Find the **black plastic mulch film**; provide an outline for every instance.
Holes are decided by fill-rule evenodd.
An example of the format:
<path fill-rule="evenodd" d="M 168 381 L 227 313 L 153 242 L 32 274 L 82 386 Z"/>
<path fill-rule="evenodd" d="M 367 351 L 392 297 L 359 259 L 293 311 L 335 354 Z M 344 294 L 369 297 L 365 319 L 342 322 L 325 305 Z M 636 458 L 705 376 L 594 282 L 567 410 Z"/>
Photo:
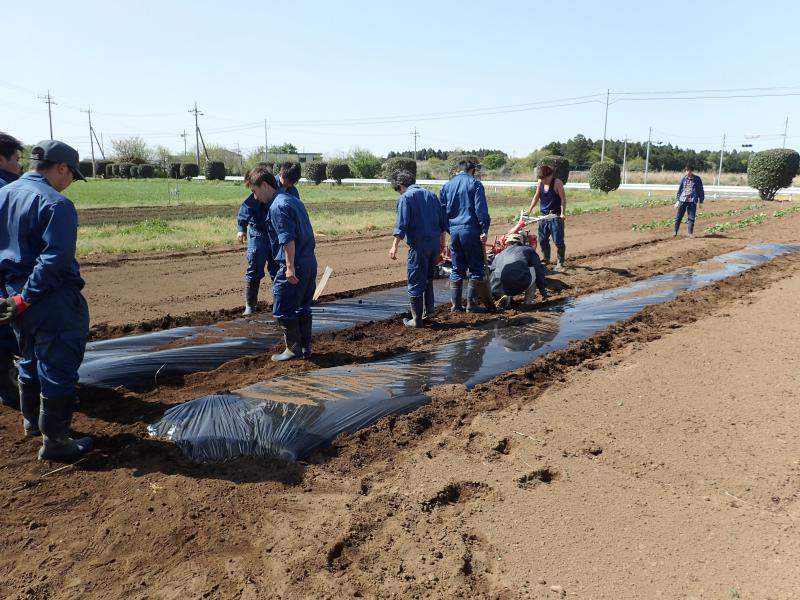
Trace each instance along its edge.
<path fill-rule="evenodd" d="M 177 444 L 188 458 L 197 462 L 219 461 L 242 456 L 274 456 L 297 460 L 330 443 L 337 435 L 362 429 L 386 415 L 405 413 L 431 401 L 424 391 L 435 385 L 462 384 L 469 388 L 531 362 L 543 354 L 566 347 L 570 342 L 584 339 L 614 323 L 627 319 L 646 307 L 671 300 L 684 291 L 698 289 L 764 263 L 779 255 L 800 250 L 800 246 L 760 244 L 627 286 L 560 303 L 534 313 L 494 323 L 478 331 L 468 339 L 443 344 L 435 350 L 412 352 L 369 364 L 322 369 L 281 377 L 222 395 L 209 395 L 172 408 L 148 428 L 150 435 Z M 351 305 L 357 312 L 364 304 Z"/>

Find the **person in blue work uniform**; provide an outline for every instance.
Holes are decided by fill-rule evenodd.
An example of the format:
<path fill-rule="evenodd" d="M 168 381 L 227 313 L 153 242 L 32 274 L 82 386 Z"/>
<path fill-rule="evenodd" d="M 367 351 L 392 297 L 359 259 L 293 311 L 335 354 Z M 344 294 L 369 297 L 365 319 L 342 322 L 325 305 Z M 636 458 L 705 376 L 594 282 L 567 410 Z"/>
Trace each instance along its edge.
<path fill-rule="evenodd" d="M 506 236 L 506 247 L 493 260 L 490 266 L 490 284 L 493 296 L 499 299 L 500 307 L 508 308 L 514 295 L 525 293 L 525 304 L 532 303 L 537 288 L 545 301 L 549 296 L 546 287 L 545 270 L 535 250 L 528 245 L 523 245 L 522 235 L 517 233 Z"/>
<path fill-rule="evenodd" d="M 311 356 L 312 319 L 311 308 L 317 272 L 317 263 L 315 255 L 315 240 L 309 217 L 305 207 L 298 197 L 281 188 L 272 174 L 265 167 L 256 167 L 247 174 L 246 183 L 257 200 L 267 206 L 269 211 L 268 225 L 274 259 L 279 267 L 273 282 L 273 314 L 283 332 L 286 348 L 284 352 L 272 356 L 272 361 L 283 361 L 301 357 L 306 358 Z M 287 173 L 286 182 L 291 182 L 291 176 Z"/>
<path fill-rule="evenodd" d="M 435 308 L 433 281 L 438 259 L 445 242 L 446 225 L 444 212 L 438 197 L 433 193 L 416 185 L 415 177 L 408 171 L 402 170 L 394 174 L 393 189 L 401 194 L 397 202 L 397 214 L 396 223 L 393 233 L 394 239 L 388 255 L 395 261 L 400 240 L 405 239 L 409 247 L 407 262 L 408 282 L 408 293 L 410 297 L 411 319 L 404 319 L 404 325 L 411 327 L 422 327 L 423 322 L 432 318 Z"/>
<path fill-rule="evenodd" d="M 552 237 L 557 250 L 557 264 L 554 270 L 559 271 L 564 270 L 565 258 L 565 221 L 567 200 L 563 182 L 555 177 L 552 167 L 548 165 L 539 165 L 538 170 L 538 183 L 528 211 L 529 215 L 540 202 L 540 210 L 542 215 L 557 215 L 555 219 L 540 221 L 538 225 L 538 242 L 542 252 L 544 265 L 549 265 L 551 258 L 550 238 Z"/>
<path fill-rule="evenodd" d="M 257 201 L 252 192 L 242 203 L 237 216 L 237 241 L 248 244 L 247 257 L 248 266 L 245 275 L 245 309 L 242 315 L 247 316 L 253 314 L 257 307 L 260 284 L 265 275 L 265 266 L 267 272 L 273 280 L 278 270 L 278 266 L 271 253 L 267 222 L 268 218 L 268 211 L 266 205 Z M 282 172 L 277 179 L 278 185 L 299 198 L 299 194 L 294 184 L 299 180 L 299 164 L 288 162 L 281 165 Z M 293 183 L 282 183 L 284 177 L 289 177 L 293 169 L 298 171 L 297 177 Z M 274 163 L 258 163 L 257 167 L 264 167 L 272 174 Z"/>
<path fill-rule="evenodd" d="M 694 238 L 694 227 L 698 203 L 703 205 L 704 199 L 704 189 L 702 181 L 700 177 L 694 174 L 694 164 L 690 162 L 685 165 L 686 173 L 679 185 L 676 197 L 676 214 L 673 231 L 673 237 L 677 237 L 680 225 L 682 221 L 684 214 L 688 215 L 688 238 Z"/>
<path fill-rule="evenodd" d="M 462 311 L 461 301 L 463 290 L 463 281 L 469 274 L 469 282 L 466 311 L 475 313 L 486 312 L 479 304 L 479 295 L 483 292 L 484 298 L 490 295 L 486 286 L 485 275 L 484 247 L 491 221 L 484 188 L 480 181 L 475 178 L 476 166 L 471 160 L 461 160 L 458 165 L 459 172 L 443 186 L 440 195 L 440 201 L 445 210 L 450 241 L 452 268 L 450 276 L 451 311 Z"/>
<path fill-rule="evenodd" d="M 16 357 L 20 356 L 19 347 L 13 331 L 9 325 L 0 325 L 0 405 L 19 408 L 19 395 L 17 381 Z M 21 163 L 22 143 L 11 135 L 0 131 L 0 188 L 18 179 L 22 168 Z M 0 301 L 5 300 L 5 291 L 1 280 L 0 283 Z"/>
<path fill-rule="evenodd" d="M 89 330 L 89 311 L 81 290 L 84 285 L 75 256 L 77 236 L 77 212 L 71 201 L 61 194 L 74 180 L 85 180 L 80 172 L 78 152 L 59 140 L 46 140 L 34 146 L 31 152 L 33 170 L 23 175 L 16 181 L 0 189 L 0 275 L 6 298 L 0 305 L 0 322 L 10 322 L 18 340 L 22 356 L 19 365 L 20 406 L 26 435 L 42 435 L 43 443 L 39 451 L 39 458 L 53 460 L 67 459 L 87 452 L 93 445 L 93 438 L 70 439 L 70 425 L 76 403 L 75 388 Z"/>

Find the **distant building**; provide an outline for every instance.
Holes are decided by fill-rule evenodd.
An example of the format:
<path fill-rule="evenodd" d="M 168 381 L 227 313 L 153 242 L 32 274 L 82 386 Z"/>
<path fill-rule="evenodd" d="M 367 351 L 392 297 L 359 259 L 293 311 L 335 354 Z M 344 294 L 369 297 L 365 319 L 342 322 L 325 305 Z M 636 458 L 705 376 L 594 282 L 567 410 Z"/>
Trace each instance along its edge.
<path fill-rule="evenodd" d="M 314 161 L 322 161 L 322 153 L 307 153 L 297 153 L 298 162 L 302 163 Z"/>

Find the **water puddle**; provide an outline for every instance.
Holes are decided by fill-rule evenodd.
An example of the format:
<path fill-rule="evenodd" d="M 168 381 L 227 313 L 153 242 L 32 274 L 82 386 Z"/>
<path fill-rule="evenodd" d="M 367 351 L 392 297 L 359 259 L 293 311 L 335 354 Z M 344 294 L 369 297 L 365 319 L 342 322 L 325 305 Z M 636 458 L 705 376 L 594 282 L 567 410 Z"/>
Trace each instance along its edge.
<path fill-rule="evenodd" d="M 469 388 L 527 364 L 549 352 L 565 348 L 570 342 L 584 339 L 655 304 L 665 303 L 684 291 L 698 289 L 767 262 L 780 255 L 800 250 L 800 246 L 758 245 L 741 251 L 725 254 L 697 265 L 623 287 L 560 303 L 539 312 L 502 321 L 495 321 L 467 339 L 446 343 L 434 350 L 413 352 L 369 364 L 320 369 L 252 385 L 228 394 L 206 396 L 172 408 L 147 429 L 153 437 L 175 442 L 192 461 L 203 462 L 223 460 L 241 456 L 277 456 L 292 459 L 301 458 L 330 443 L 338 434 L 354 432 L 375 422 L 385 415 L 405 413 L 431 401 L 426 392 L 435 385 L 461 384 Z"/>
<path fill-rule="evenodd" d="M 151 333 L 88 343 L 79 374 L 81 384 L 108 387 L 153 385 L 161 380 L 183 376 L 192 373 L 212 370 L 227 362 L 244 356 L 265 352 L 283 339 L 274 321 L 266 313 L 259 318 L 234 320 L 213 325 L 180 327 Z M 358 324 L 388 319 L 409 310 L 406 286 L 368 293 L 353 299 L 340 299 L 318 305 L 313 308 L 313 335 L 348 329 Z M 437 305 L 450 300 L 447 280 L 435 282 L 436 299 Z"/>

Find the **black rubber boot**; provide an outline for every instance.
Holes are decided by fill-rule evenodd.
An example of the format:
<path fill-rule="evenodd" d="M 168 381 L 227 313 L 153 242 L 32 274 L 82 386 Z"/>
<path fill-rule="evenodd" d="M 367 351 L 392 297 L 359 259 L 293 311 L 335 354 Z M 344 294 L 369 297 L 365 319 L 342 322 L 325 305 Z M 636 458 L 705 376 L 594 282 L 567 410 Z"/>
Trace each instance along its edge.
<path fill-rule="evenodd" d="M 95 441 L 90 437 L 75 439 L 69 437 L 71 420 L 75 404 L 75 397 L 56 399 L 41 397 L 41 409 L 39 417 L 39 428 L 43 437 L 43 444 L 38 453 L 39 459 L 58 461 L 68 460 L 84 454 L 92 449 Z"/>
<path fill-rule="evenodd" d="M 20 408 L 22 415 L 24 432 L 26 436 L 36 436 L 40 435 L 39 423 L 41 402 L 40 393 L 40 385 L 36 382 L 25 382 L 20 380 L 18 383 L 19 389 Z"/>
<path fill-rule="evenodd" d="M 453 312 L 463 312 L 464 310 L 461 304 L 462 296 L 463 285 L 463 281 L 456 282 L 452 281 L 450 283 L 451 308 L 450 311 Z"/>
<path fill-rule="evenodd" d="M 565 264 L 565 248 L 557 248 L 557 263 L 553 271 L 563 271 L 565 267 L 564 262 Z"/>
<path fill-rule="evenodd" d="M 300 316 L 299 319 L 298 317 L 301 345 L 301 352 L 304 359 L 310 358 L 312 354 L 312 348 L 311 344 L 312 340 L 312 330 L 313 318 L 311 313 Z"/>
<path fill-rule="evenodd" d="M 408 327 L 422 327 L 423 325 L 422 315 L 423 311 L 423 297 L 419 296 L 415 297 L 410 297 L 411 314 L 411 318 L 403 320 L 404 325 Z"/>
<path fill-rule="evenodd" d="M 299 323 L 298 319 L 289 320 L 279 319 L 278 321 L 279 325 L 283 331 L 286 348 L 282 353 L 272 355 L 271 360 L 277 362 L 298 358 L 302 356 L 302 350 Z"/>
<path fill-rule="evenodd" d="M 471 313 L 485 313 L 487 310 L 480 305 L 479 294 L 479 286 L 484 282 L 471 280 L 470 279 L 468 287 L 466 307 L 466 312 Z"/>
<path fill-rule="evenodd" d="M 17 369 L 14 355 L 8 352 L 2 352 L 0 355 L 0 405 L 7 406 L 15 409 L 19 409 L 19 393 L 17 383 Z"/>
<path fill-rule="evenodd" d="M 430 321 L 433 317 L 435 310 L 435 294 L 432 280 L 427 283 L 426 289 L 423 295 L 424 302 L 424 306 L 422 314 L 422 320 L 426 322 Z"/>
<path fill-rule="evenodd" d="M 542 259 L 542 263 L 545 265 L 549 265 L 551 258 L 551 250 L 549 242 L 543 243 L 541 245 Z"/>
<path fill-rule="evenodd" d="M 260 283 L 260 281 L 247 281 L 245 289 L 245 309 L 242 316 L 247 316 L 253 314 L 257 309 L 258 298 Z"/>
<path fill-rule="evenodd" d="M 676 220 L 673 227 L 673 237 L 677 237 L 680 225 L 680 221 Z"/>
<path fill-rule="evenodd" d="M 688 237 L 690 238 L 694 238 L 694 222 L 689 222 L 688 225 Z"/>

